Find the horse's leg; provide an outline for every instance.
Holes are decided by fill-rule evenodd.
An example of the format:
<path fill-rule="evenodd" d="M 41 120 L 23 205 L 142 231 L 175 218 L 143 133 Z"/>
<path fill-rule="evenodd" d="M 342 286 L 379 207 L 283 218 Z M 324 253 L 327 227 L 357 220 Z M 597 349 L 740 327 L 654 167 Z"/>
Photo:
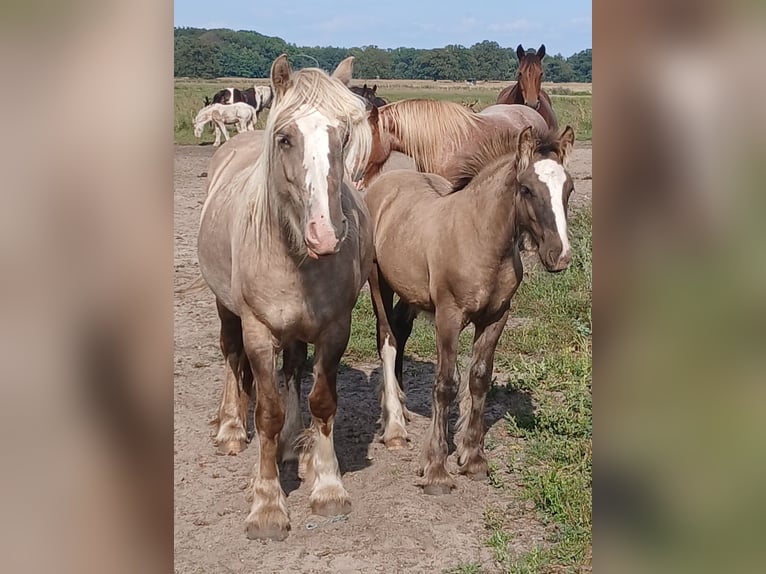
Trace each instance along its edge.
<path fill-rule="evenodd" d="M 307 344 L 303 342 L 296 342 L 290 345 L 285 346 L 284 350 L 283 371 L 286 385 L 285 392 L 285 402 L 286 406 L 285 425 L 280 435 L 279 450 L 280 461 L 297 460 L 298 456 L 297 448 L 295 443 L 297 439 L 303 435 L 304 430 L 300 406 L 300 392 L 303 370 L 307 357 Z"/>
<path fill-rule="evenodd" d="M 459 416 L 455 439 L 460 473 L 465 474 L 474 479 L 485 479 L 489 470 L 484 452 L 484 413 L 485 401 L 492 377 L 495 350 L 510 312 L 506 311 L 498 321 L 483 327 L 476 326 L 474 339 L 471 364 L 467 383 L 461 382 L 459 390 Z"/>
<path fill-rule="evenodd" d="M 395 374 L 402 392 L 404 391 L 403 378 L 403 360 L 406 343 L 412 332 L 414 321 L 417 315 L 417 310 L 412 306 L 400 299 L 393 309 L 392 326 L 397 346 L 395 366 Z M 403 403 L 403 415 L 407 421 L 411 421 L 411 414 Z"/>
<path fill-rule="evenodd" d="M 436 378 L 433 390 L 431 426 L 426 439 L 422 455 L 424 483 L 424 493 L 429 494 L 448 494 L 455 485 L 445 466 L 448 453 L 447 430 L 449 407 L 457 392 L 455 374 L 456 370 L 458 338 L 461 328 L 461 317 L 458 310 L 447 306 L 436 306 L 437 366 Z"/>
<path fill-rule="evenodd" d="M 249 403 L 249 396 L 245 389 L 240 388 L 240 380 L 245 370 L 249 370 L 249 365 L 245 356 L 242 338 L 241 323 L 239 317 L 223 306 L 217 299 L 216 302 L 221 323 L 220 346 L 225 359 L 226 371 L 226 378 L 221 403 L 214 423 L 218 426 L 214 441 L 220 452 L 224 454 L 235 455 L 242 451 L 247 440 L 246 426 L 247 422 L 247 410 Z"/>
<path fill-rule="evenodd" d="M 230 137 L 226 128 L 226 127 L 225 123 L 221 122 L 221 128 L 223 132 L 224 137 L 227 142 L 229 141 Z"/>
<path fill-rule="evenodd" d="M 351 503 L 347 492 L 342 483 L 333 441 L 333 429 L 337 406 L 336 380 L 339 363 L 347 344 L 350 333 L 350 315 L 345 321 L 328 326 L 320 335 L 316 344 L 313 374 L 314 382 L 309 398 L 309 404 L 312 417 L 312 424 L 304 455 L 304 478 L 311 486 L 310 504 L 313 513 L 325 516 L 348 514 L 351 510 Z"/>
<path fill-rule="evenodd" d="M 393 315 L 393 291 L 380 273 L 377 264 L 373 264 L 369 280 L 371 298 L 377 321 L 377 342 L 379 355 L 383 364 L 383 382 L 380 388 L 382 435 L 381 439 L 388 448 L 401 448 L 407 445 L 407 434 L 404 415 L 406 400 L 404 393 L 397 379 L 395 368 L 398 344 L 389 320 Z"/>
<path fill-rule="evenodd" d="M 215 140 L 213 146 L 216 147 L 220 146 L 221 141 L 220 143 L 221 133 L 220 128 L 217 122 L 214 121 L 213 123 L 215 134 Z"/>
<path fill-rule="evenodd" d="M 278 389 L 276 373 L 276 352 L 272 335 L 268 328 L 250 314 L 241 316 L 244 347 L 253 372 L 256 390 L 255 413 L 255 422 L 260 450 L 252 486 L 252 504 L 250 512 L 245 521 L 246 536 L 251 539 L 267 539 L 283 540 L 287 537 L 290 526 L 285 495 L 280 484 L 277 462 L 278 440 L 285 420 L 285 409 Z"/>

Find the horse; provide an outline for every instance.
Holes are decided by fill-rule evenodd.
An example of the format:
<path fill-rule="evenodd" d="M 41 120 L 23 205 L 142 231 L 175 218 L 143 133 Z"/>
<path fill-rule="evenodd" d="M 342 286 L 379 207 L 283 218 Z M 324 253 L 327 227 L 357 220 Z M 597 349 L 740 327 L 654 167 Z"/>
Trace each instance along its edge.
<path fill-rule="evenodd" d="M 214 94 L 212 101 L 212 103 L 227 104 L 233 104 L 233 103 L 245 101 L 242 94 L 242 91 L 236 88 L 231 87 L 227 87 Z"/>
<path fill-rule="evenodd" d="M 213 145 L 216 147 L 220 145 L 220 137 L 222 131 L 226 141 L 230 141 L 225 125 L 236 125 L 238 133 L 255 129 L 255 124 L 257 120 L 256 113 L 252 107 L 242 102 L 232 104 L 212 104 L 201 109 L 198 113 L 194 120 L 194 135 L 199 139 L 202 135 L 205 123 L 212 122 L 214 126 L 215 136 L 215 141 Z"/>
<path fill-rule="evenodd" d="M 255 85 L 245 90 L 240 90 L 236 88 L 225 88 L 216 93 L 213 97 L 212 103 L 231 104 L 239 102 L 243 102 L 248 104 L 255 108 L 257 115 L 265 108 L 270 108 L 273 100 L 273 92 L 271 86 L 259 86 Z M 207 96 L 204 101 L 208 102 Z"/>
<path fill-rule="evenodd" d="M 507 320 L 511 300 L 522 279 L 523 271 L 518 245 L 521 234 L 529 234 L 538 247 L 539 258 L 548 272 L 564 271 L 572 257 L 567 232 L 566 211 L 573 184 L 565 168 L 574 140 L 574 131 L 568 126 L 560 137 L 552 131 L 536 138 L 529 126 L 516 136 L 503 131 L 465 157 L 462 174 L 469 182 L 459 193 L 448 193 L 452 184 L 438 175 L 408 171 L 392 171 L 380 176 L 364 195 L 374 226 L 374 262 L 369 284 L 377 325 L 378 352 L 383 364 L 383 381 L 380 394 L 383 426 L 381 439 L 389 449 L 405 447 L 408 438 L 405 423 L 408 414 L 402 383 L 403 352 L 417 313 L 423 311 L 435 314 L 437 357 L 431 424 L 421 454 L 422 485 L 426 494 L 448 494 L 455 485 L 445 466 L 447 455 L 447 420 L 450 403 L 459 396 L 459 416 L 455 439 L 460 473 L 476 478 L 486 477 L 488 469 L 483 447 L 484 437 L 483 416 L 485 400 L 492 376 L 495 348 Z M 468 381 L 461 380 L 456 364 L 459 333 L 471 322 L 475 331 Z M 399 302 L 393 307 L 393 294 L 399 295 Z"/>
<path fill-rule="evenodd" d="M 543 72 L 542 60 L 545 55 L 545 46 L 541 45 L 536 53 L 527 54 L 521 43 L 517 48 L 517 56 L 519 60 L 518 74 L 516 83 L 503 89 L 496 100 L 496 104 L 522 104 L 532 107 L 542 115 L 550 129 L 557 130 L 558 125 L 550 97 L 541 87 Z"/>
<path fill-rule="evenodd" d="M 375 107 L 380 107 L 388 104 L 387 100 L 376 95 L 377 84 L 374 84 L 371 88 L 365 83 L 362 87 L 356 86 L 352 86 L 348 89 L 365 99 L 369 104 Z"/>
<path fill-rule="evenodd" d="M 331 75 L 314 67 L 293 71 L 284 53 L 272 63 L 270 74 L 275 100 L 264 130 L 239 134 L 212 157 L 207 198 L 202 210 L 198 243 L 198 259 L 203 279 L 214 294 L 221 325 L 221 344 L 226 374 L 214 441 L 223 453 L 238 454 L 247 442 L 246 426 L 250 392 L 254 388 L 256 433 L 260 448 L 251 489 L 252 505 L 244 524 L 247 538 L 284 540 L 291 529 L 286 497 L 279 482 L 278 462 L 299 459 L 299 475 L 311 486 L 310 503 L 312 512 L 329 517 L 351 511 L 351 500 L 343 485 L 333 444 L 333 428 L 337 406 L 336 377 L 350 334 L 352 309 L 372 266 L 372 230 L 366 205 L 350 181 L 359 177 L 369 154 L 371 134 L 364 103 L 348 90 L 354 57 L 343 60 Z M 312 420 L 310 428 L 304 431 L 300 410 L 300 381 L 309 343 L 314 343 L 314 383 L 308 399 Z M 276 365 L 282 351 L 286 391 L 278 390 Z"/>
<path fill-rule="evenodd" d="M 534 110 L 526 106 L 499 104 L 489 106 L 478 113 L 471 112 L 458 103 L 423 99 L 409 99 L 392 103 L 375 110 L 370 110 L 370 121 L 373 131 L 373 148 L 360 185 L 366 188 L 373 181 L 392 151 L 398 151 L 413 157 L 419 171 L 433 173 L 450 178 L 455 167 L 455 159 L 463 151 L 468 153 L 477 146 L 500 131 L 509 131 L 517 135 L 524 127 L 532 126 L 536 133 L 543 133 L 548 129 L 542 117 Z"/>

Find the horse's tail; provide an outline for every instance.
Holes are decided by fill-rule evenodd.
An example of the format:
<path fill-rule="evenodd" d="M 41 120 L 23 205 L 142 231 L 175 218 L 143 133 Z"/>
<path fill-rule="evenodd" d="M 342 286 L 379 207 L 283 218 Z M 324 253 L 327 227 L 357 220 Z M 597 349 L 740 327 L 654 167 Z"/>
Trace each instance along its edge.
<path fill-rule="evenodd" d="M 192 293 L 201 291 L 207 285 L 202 275 L 198 275 L 194 280 L 187 284 L 174 290 L 174 294 L 185 295 Z"/>

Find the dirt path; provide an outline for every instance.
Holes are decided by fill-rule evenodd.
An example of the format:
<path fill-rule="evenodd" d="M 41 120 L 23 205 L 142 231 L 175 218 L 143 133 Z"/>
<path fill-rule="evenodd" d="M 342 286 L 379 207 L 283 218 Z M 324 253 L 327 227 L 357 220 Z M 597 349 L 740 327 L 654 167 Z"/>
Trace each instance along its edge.
<path fill-rule="evenodd" d="M 380 408 L 374 391 L 381 375 L 377 364 L 358 364 L 341 370 L 338 381 L 339 408 L 335 429 L 336 448 L 345 487 L 352 498 L 353 510 L 346 520 L 331 523 L 310 513 L 307 488 L 298 481 L 294 467 L 283 471 L 283 483 L 288 496 L 292 530 L 286 542 L 248 541 L 244 534 L 244 520 L 249 510 L 245 492 L 257 454 L 255 441 L 238 457 L 217 456 L 211 442 L 209 421 L 215 414 L 222 386 L 223 366 L 218 343 L 218 321 L 212 296 L 207 290 L 175 298 L 175 440 L 175 573 L 334 572 L 438 572 L 466 563 L 482 563 L 485 572 L 495 571 L 492 549 L 485 547 L 484 509 L 507 508 L 505 529 L 515 534 L 510 546 L 524 551 L 545 538 L 547 529 L 536 519 L 534 508 L 521 500 L 517 477 L 504 475 L 505 490 L 457 476 L 457 488 L 450 496 L 426 497 L 416 485 L 418 455 L 430 413 L 432 364 L 406 360 L 406 380 L 420 384 L 408 384 L 408 407 L 415 413 L 408 430 L 413 440 L 409 450 L 390 452 L 374 440 Z M 196 235 L 208 179 L 200 177 L 215 149 L 209 146 L 177 146 L 175 152 L 175 286 L 185 285 L 197 276 Z M 592 188 L 591 142 L 577 142 L 570 168 L 577 189 L 571 203 L 576 207 L 590 204 Z M 503 414 L 521 407 L 519 397 L 488 400 L 486 419 L 490 435 L 503 436 Z M 490 458 L 501 461 L 511 444 L 491 451 Z M 306 400 L 311 380 L 303 378 L 304 419 L 307 423 Z M 454 472 L 454 456 L 449 457 Z"/>

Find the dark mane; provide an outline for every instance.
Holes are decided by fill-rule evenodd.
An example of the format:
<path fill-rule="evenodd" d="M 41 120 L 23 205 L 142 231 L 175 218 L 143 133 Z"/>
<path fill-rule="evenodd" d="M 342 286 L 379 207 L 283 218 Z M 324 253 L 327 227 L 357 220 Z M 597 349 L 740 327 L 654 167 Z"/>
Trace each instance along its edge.
<path fill-rule="evenodd" d="M 515 154 L 517 150 L 518 138 L 519 134 L 505 130 L 493 137 L 482 141 L 476 150 L 457 156 L 449 178 L 453 192 L 464 188 L 486 167 L 500 158 L 510 154 Z M 555 130 L 549 130 L 541 134 L 535 132 L 536 140 L 535 153 L 541 155 L 548 155 L 552 153 L 560 155 L 559 136 Z"/>

